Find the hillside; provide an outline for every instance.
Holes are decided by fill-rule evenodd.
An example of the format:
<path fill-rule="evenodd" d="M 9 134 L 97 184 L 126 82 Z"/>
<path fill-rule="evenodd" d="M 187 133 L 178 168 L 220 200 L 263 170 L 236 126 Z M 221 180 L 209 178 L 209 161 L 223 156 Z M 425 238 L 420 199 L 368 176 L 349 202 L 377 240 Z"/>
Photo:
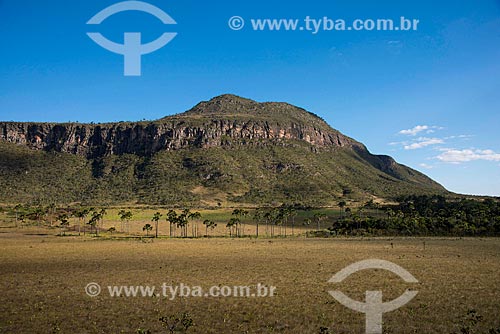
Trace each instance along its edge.
<path fill-rule="evenodd" d="M 66 124 L 0 122 L 0 202 L 77 202 L 103 204 L 217 205 L 217 203 L 277 204 L 283 202 L 301 202 L 313 205 L 328 205 L 344 196 L 367 199 L 374 197 L 393 198 L 404 194 L 447 193 L 444 188 L 421 173 L 397 163 L 390 157 L 373 155 L 362 144 L 332 128 L 319 117 L 303 109 L 284 103 L 260 103 L 232 95 L 224 95 L 200 103 L 187 112 L 149 122 L 93 124 L 70 123 Z"/>

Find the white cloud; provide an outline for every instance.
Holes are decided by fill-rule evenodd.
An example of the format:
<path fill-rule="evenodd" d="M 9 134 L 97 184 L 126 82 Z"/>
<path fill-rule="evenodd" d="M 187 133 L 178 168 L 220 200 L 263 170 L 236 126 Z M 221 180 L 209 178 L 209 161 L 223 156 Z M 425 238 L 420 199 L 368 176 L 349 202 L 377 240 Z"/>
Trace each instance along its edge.
<path fill-rule="evenodd" d="M 433 133 L 437 130 L 441 130 L 445 128 L 437 126 L 420 125 L 418 125 L 414 127 L 413 128 L 399 131 L 399 134 L 406 135 L 415 136 L 419 133 L 424 131 L 429 134 Z"/>
<path fill-rule="evenodd" d="M 424 133 L 427 134 L 435 133 L 446 128 L 440 126 L 418 125 L 413 128 L 399 131 L 399 134 L 405 135 L 411 137 L 406 140 L 389 142 L 388 145 L 393 146 L 399 146 L 407 150 L 416 150 L 431 146 L 437 146 L 436 149 L 442 152 L 446 152 L 450 151 L 452 153 L 457 150 L 450 148 L 444 148 L 442 145 L 452 141 L 463 141 L 470 140 L 474 135 L 463 134 L 446 136 L 425 136 Z M 482 155 L 482 160 L 491 159 L 491 154 L 488 154 L 488 150 L 475 152 L 479 155 Z M 453 159 L 444 153 L 439 156 L 441 161 L 446 161 L 442 159 Z M 420 167 L 424 168 L 431 168 L 433 167 L 425 164 Z M 422 134 L 418 138 L 417 134 Z M 493 156 L 498 153 L 493 152 Z"/>
<path fill-rule="evenodd" d="M 449 163 L 460 163 L 480 160 L 487 161 L 491 161 L 500 162 L 500 154 L 488 149 L 486 150 L 478 150 L 466 149 L 462 150 L 452 149 L 444 149 L 442 153 L 435 158 L 439 159 L 441 161 Z"/>
<path fill-rule="evenodd" d="M 466 135 L 463 134 L 459 135 L 454 135 L 443 138 L 447 140 L 450 139 L 469 139 L 475 136 L 473 135 Z"/>
<path fill-rule="evenodd" d="M 425 163 L 421 163 L 420 165 L 419 163 L 419 166 L 425 169 L 430 169 L 434 168 L 434 167 Z"/>
<path fill-rule="evenodd" d="M 405 150 L 411 150 L 418 149 L 433 145 L 442 144 L 444 143 L 444 140 L 439 138 L 432 138 L 420 137 L 414 143 L 403 146 Z"/>
<path fill-rule="evenodd" d="M 429 129 L 429 126 L 425 125 L 418 125 L 413 128 L 399 131 L 399 134 L 408 135 L 414 136 L 421 132 Z"/>
<path fill-rule="evenodd" d="M 408 141 L 405 141 L 401 142 L 392 142 L 388 143 L 388 145 L 393 146 L 397 146 L 401 145 L 405 146 L 403 145 L 408 145 L 409 142 Z"/>

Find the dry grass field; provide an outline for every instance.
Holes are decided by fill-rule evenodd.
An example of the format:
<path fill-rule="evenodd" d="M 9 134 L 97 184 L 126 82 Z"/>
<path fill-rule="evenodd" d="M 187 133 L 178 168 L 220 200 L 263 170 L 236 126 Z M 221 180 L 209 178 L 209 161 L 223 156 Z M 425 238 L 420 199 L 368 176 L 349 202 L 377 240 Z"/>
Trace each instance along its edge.
<path fill-rule="evenodd" d="M 418 295 L 406 306 L 384 315 L 384 333 L 461 333 L 487 333 L 492 329 L 500 328 L 500 239 L 334 239 L 309 239 L 302 237 L 291 237 L 284 239 L 231 239 L 227 238 L 197 239 L 121 240 L 86 237 L 56 237 L 53 231 L 46 235 L 31 234 L 29 229 L 18 230 L 3 228 L 0 235 L 0 333 L 141 333 L 169 333 L 159 321 L 159 317 L 175 317 L 187 312 L 194 323 L 186 333 L 364 333 L 364 316 L 341 305 L 328 294 L 328 290 L 341 290 L 352 298 L 363 302 L 365 290 L 383 290 L 385 302 L 396 298 L 408 288 L 418 290 Z M 106 285 L 149 285 L 159 287 L 161 283 L 202 287 L 247 285 L 254 286 L 258 283 L 276 287 L 275 296 L 266 298 L 248 297 L 178 297 L 173 300 L 161 297 L 110 297 Z M 365 270 L 352 275 L 340 284 L 327 283 L 331 276 L 353 262 L 372 258 L 389 260 L 405 268 L 420 281 L 416 284 L 405 283 L 397 276 L 384 270 Z M 101 284 L 102 292 L 98 297 L 88 297 L 84 287 L 90 282 Z M 474 314 L 481 317 L 477 322 L 473 320 Z"/>

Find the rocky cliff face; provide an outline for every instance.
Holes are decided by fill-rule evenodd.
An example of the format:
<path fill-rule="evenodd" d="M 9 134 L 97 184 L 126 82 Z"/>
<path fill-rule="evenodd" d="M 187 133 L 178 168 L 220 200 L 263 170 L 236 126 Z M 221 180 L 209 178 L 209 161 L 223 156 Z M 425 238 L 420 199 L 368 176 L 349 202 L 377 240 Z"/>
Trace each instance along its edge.
<path fill-rule="evenodd" d="M 246 120 L 239 117 L 229 117 L 225 119 L 219 115 L 210 114 L 210 110 L 201 117 L 192 118 L 192 113 L 183 114 L 148 123 L 119 123 L 97 124 L 80 124 L 76 123 L 60 124 L 43 123 L 39 124 L 31 123 L 0 123 L 0 139 L 12 143 L 26 145 L 33 149 L 49 151 L 55 151 L 75 154 L 91 158 L 97 158 L 114 154 L 121 155 L 127 153 L 148 156 L 162 150 L 174 150 L 192 147 L 212 147 L 230 145 L 235 139 L 240 143 L 251 145 L 261 140 L 269 142 L 279 142 L 285 139 L 302 140 L 318 148 L 325 147 L 338 147 L 355 146 L 359 148 L 364 148 L 361 144 L 332 129 L 305 124 L 301 124 L 295 121 L 261 120 Z"/>

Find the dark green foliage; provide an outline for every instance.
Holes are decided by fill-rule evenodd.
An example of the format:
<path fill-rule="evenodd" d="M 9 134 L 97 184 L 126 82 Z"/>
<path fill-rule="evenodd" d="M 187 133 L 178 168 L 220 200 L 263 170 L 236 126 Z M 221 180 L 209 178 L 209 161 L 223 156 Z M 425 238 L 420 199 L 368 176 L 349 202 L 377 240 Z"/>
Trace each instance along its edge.
<path fill-rule="evenodd" d="M 416 174 L 402 181 L 377 169 L 348 149 L 328 149 L 313 151 L 312 146 L 304 142 L 290 141 L 282 145 L 244 146 L 237 143 L 228 147 L 218 147 L 199 149 L 185 149 L 174 151 L 162 151 L 149 158 L 126 154 L 109 156 L 100 160 L 100 171 L 96 175 L 94 163 L 76 155 L 31 150 L 25 147 L 0 142 L 0 203 L 67 203 L 80 202 L 87 205 L 105 205 L 131 203 L 199 207 L 202 200 L 252 203 L 277 206 L 284 202 L 298 202 L 314 206 L 330 204 L 341 197 L 361 199 L 370 194 L 387 198 L 412 194 L 446 193 L 438 184 L 429 183 L 425 176 Z M 205 195 L 195 192 L 195 189 L 205 189 Z"/>
<path fill-rule="evenodd" d="M 183 333 L 188 331 L 194 324 L 193 320 L 189 313 L 182 313 L 180 316 L 176 315 L 165 316 L 158 319 L 162 323 L 162 327 L 170 333 L 181 332 Z"/>
<path fill-rule="evenodd" d="M 39 204 L 47 204 L 51 202 L 65 203 L 85 199 L 88 192 L 95 182 L 92 177 L 89 162 L 85 159 L 74 155 L 59 153 L 50 153 L 31 150 L 23 146 L 0 142 L 0 201 L 10 203 L 17 202 Z"/>
<path fill-rule="evenodd" d="M 405 197 L 399 199 L 400 204 L 392 206 L 381 206 L 373 209 L 374 204 L 369 202 L 363 209 L 355 209 L 351 210 L 345 209 L 345 213 L 335 220 L 329 230 L 335 235 L 387 235 L 430 236 L 443 235 L 466 236 L 500 236 L 500 202 L 491 199 L 479 200 L 475 199 L 455 198 L 448 199 L 439 195 L 429 196 L 425 195 L 419 196 L 414 195 Z M 371 207 L 369 211 L 364 211 Z"/>
<path fill-rule="evenodd" d="M 330 331 L 328 327 L 322 327 L 324 326 L 320 327 L 319 332 L 319 334 L 330 334 Z"/>
<path fill-rule="evenodd" d="M 150 225 L 152 224 L 145 224 L 142 229 L 144 230 L 142 231 L 146 231 L 147 236 L 149 236 L 149 232 L 154 228 Z"/>
<path fill-rule="evenodd" d="M 476 328 L 480 322 L 481 322 L 483 317 L 482 316 L 478 314 L 476 310 L 472 309 L 467 312 L 467 316 L 465 319 L 460 322 L 460 333 L 463 334 L 470 334 L 477 333 Z"/>
<path fill-rule="evenodd" d="M 151 334 L 151 331 L 149 330 L 139 328 L 138 330 L 137 328 L 137 334 Z"/>

